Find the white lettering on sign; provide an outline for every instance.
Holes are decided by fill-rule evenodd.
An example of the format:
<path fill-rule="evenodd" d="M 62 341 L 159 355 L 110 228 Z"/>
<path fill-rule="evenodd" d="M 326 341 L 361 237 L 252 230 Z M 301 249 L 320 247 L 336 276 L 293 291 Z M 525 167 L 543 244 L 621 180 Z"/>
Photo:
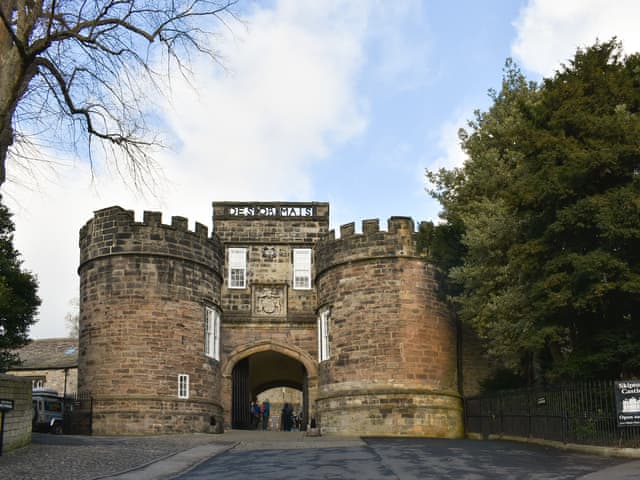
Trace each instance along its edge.
<path fill-rule="evenodd" d="M 229 207 L 227 211 L 229 216 L 248 217 L 255 216 L 278 217 L 311 217 L 315 214 L 313 206 L 291 206 L 267 207 L 257 205 L 259 206 L 247 206 Z"/>

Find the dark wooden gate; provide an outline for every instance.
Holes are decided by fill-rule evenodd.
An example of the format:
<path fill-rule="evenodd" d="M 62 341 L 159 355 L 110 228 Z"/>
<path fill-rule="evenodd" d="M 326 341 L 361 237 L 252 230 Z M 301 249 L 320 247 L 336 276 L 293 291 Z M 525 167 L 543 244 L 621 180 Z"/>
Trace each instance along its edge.
<path fill-rule="evenodd" d="M 75 394 L 67 394 L 64 400 L 63 433 L 67 434 L 92 435 L 92 420 L 93 400 L 89 392 L 82 392 Z"/>
<path fill-rule="evenodd" d="M 305 367 L 302 365 L 303 373 L 303 388 L 302 392 L 303 400 L 303 417 L 301 427 L 301 429 L 305 430 L 310 421 L 309 416 L 309 405 L 308 382 L 308 375 Z"/>
<path fill-rule="evenodd" d="M 249 382 L 249 358 L 244 358 L 237 363 L 234 368 L 232 374 L 232 428 L 245 429 L 250 428 L 250 410 L 251 394 Z"/>

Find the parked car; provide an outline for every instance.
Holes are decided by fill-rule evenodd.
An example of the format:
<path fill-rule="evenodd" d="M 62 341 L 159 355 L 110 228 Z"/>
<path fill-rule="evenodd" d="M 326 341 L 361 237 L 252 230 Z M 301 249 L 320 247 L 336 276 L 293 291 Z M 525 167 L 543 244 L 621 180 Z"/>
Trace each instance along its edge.
<path fill-rule="evenodd" d="M 63 430 L 63 423 L 64 403 L 63 398 L 59 396 L 57 392 L 53 390 L 37 389 L 32 390 L 33 419 L 32 426 L 34 431 L 48 431 L 54 434 L 61 434 Z"/>

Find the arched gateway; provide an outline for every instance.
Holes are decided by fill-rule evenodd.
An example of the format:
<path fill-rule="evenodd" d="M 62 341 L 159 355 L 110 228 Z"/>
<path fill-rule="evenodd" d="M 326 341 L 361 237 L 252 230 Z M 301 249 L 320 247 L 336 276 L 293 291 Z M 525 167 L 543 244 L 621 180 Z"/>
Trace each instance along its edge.
<path fill-rule="evenodd" d="M 309 406 L 315 404 L 317 393 L 317 361 L 307 353 L 296 347 L 277 343 L 267 340 L 262 340 L 239 347 L 230 353 L 222 371 L 224 390 L 232 394 L 224 396 L 230 401 L 224 410 L 228 413 L 226 421 L 235 428 L 250 428 L 249 402 L 257 400 L 260 393 L 278 387 L 287 387 L 300 391 L 302 399 L 301 404 L 303 422 L 304 426 L 315 412 Z M 274 398 L 270 398 L 272 404 L 279 405 Z"/>
<path fill-rule="evenodd" d="M 453 436 L 462 434 L 462 409 L 457 385 L 456 332 L 445 307 L 436 299 L 432 268 L 416 254 L 414 221 L 398 216 L 389 220 L 387 231 L 379 230 L 378 220 L 364 220 L 361 233 L 356 233 L 354 224 L 343 225 L 338 240 L 329 229 L 328 203 L 257 203 L 219 202 L 213 203 L 213 233 L 198 223 L 191 232 L 186 218 L 173 216 L 170 225 L 163 224 L 160 212 L 145 212 L 143 222 L 135 222 L 133 213 L 116 206 L 98 211 L 80 232 L 80 319 L 79 390 L 92 394 L 94 434 L 195 432 L 221 431 L 223 427 L 248 427 L 250 402 L 275 387 L 302 392 L 299 408 L 306 424 L 313 416 L 324 433 Z"/>

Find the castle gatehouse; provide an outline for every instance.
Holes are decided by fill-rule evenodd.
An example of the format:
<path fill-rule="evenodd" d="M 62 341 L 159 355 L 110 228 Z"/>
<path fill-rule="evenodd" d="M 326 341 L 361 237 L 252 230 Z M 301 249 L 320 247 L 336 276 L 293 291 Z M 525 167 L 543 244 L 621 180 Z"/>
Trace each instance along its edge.
<path fill-rule="evenodd" d="M 93 434 L 141 434 L 183 432 L 218 432 L 225 428 L 250 427 L 249 403 L 275 388 L 299 392 L 299 413 L 304 427 L 313 417 L 323 433 L 354 435 L 409 435 L 455 437 L 462 435 L 463 425 L 457 328 L 444 305 L 437 299 L 433 268 L 416 252 L 416 231 L 412 218 L 392 217 L 382 229 L 378 220 L 364 220 L 358 234 L 353 223 L 341 226 L 339 237 L 329 229 L 329 204 L 317 202 L 213 202 L 213 231 L 198 223 L 189 231 L 187 218 L 175 217 L 166 225 L 158 212 L 145 212 L 142 222 L 134 221 L 134 213 L 116 206 L 99 210 L 80 231 L 80 312 L 79 391 L 93 395 Z"/>

